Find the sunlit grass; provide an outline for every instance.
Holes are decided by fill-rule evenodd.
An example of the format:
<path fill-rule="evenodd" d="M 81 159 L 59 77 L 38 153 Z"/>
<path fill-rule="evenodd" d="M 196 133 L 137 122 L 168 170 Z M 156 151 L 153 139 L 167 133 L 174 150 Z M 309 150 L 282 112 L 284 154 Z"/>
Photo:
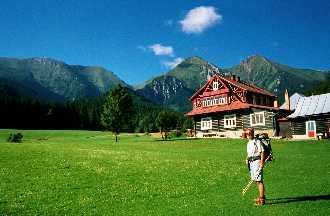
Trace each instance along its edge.
<path fill-rule="evenodd" d="M 273 148 L 277 157 L 277 161 L 267 166 L 265 171 L 266 193 L 269 200 L 268 205 L 259 208 L 253 207 L 253 200 L 257 195 L 254 185 L 243 198 L 240 191 L 249 181 L 247 169 L 244 163 L 245 151 L 245 140 L 212 139 L 161 141 L 148 136 L 132 134 L 122 134 L 118 143 L 114 143 L 114 137 L 108 132 L 76 131 L 20 131 L 24 134 L 23 143 L 15 144 L 4 142 L 12 130 L 0 130 L 0 212 L 5 215 L 80 215 L 84 214 L 95 215 L 257 215 L 261 214 L 272 215 L 325 215 L 329 214 L 330 194 L 330 141 L 273 141 Z"/>

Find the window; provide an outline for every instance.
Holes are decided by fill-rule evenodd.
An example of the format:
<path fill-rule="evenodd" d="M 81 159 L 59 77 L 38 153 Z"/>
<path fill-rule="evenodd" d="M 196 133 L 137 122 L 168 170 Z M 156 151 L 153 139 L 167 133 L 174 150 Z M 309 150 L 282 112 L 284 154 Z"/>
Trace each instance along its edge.
<path fill-rule="evenodd" d="M 264 112 L 260 112 L 256 113 L 250 114 L 250 120 L 251 126 L 264 125 L 265 125 L 265 117 Z"/>
<path fill-rule="evenodd" d="M 260 96 L 256 96 L 256 103 L 254 104 L 261 105 L 261 100 Z"/>
<path fill-rule="evenodd" d="M 212 129 L 212 118 L 210 117 L 206 117 L 208 118 L 202 118 L 201 121 L 201 130 L 205 130 Z"/>
<path fill-rule="evenodd" d="M 224 128 L 231 128 L 236 127 L 236 114 L 232 114 L 234 115 L 225 115 L 224 118 Z"/>
<path fill-rule="evenodd" d="M 266 99 L 266 102 L 265 102 L 267 106 L 268 106 L 272 105 L 270 104 L 270 100 L 269 97 L 266 97 L 265 101 Z"/>
<path fill-rule="evenodd" d="M 256 96 L 254 95 L 252 95 L 252 104 L 256 104 Z"/>
<path fill-rule="evenodd" d="M 260 105 L 265 105 L 265 97 L 263 96 L 261 96 L 260 101 Z"/>
<path fill-rule="evenodd" d="M 227 97 L 222 96 L 220 97 L 219 98 L 219 104 L 226 104 L 227 103 L 226 98 Z"/>
<path fill-rule="evenodd" d="M 214 81 L 213 84 L 213 89 L 214 91 L 218 90 L 218 86 L 219 86 L 217 81 Z"/>
<path fill-rule="evenodd" d="M 213 100 L 213 105 L 218 105 L 218 98 L 214 97 Z"/>
<path fill-rule="evenodd" d="M 203 99 L 203 107 L 218 105 L 225 104 L 227 103 L 227 98 L 224 96 L 219 96 L 221 97 L 217 96 L 219 97 L 211 97 Z"/>

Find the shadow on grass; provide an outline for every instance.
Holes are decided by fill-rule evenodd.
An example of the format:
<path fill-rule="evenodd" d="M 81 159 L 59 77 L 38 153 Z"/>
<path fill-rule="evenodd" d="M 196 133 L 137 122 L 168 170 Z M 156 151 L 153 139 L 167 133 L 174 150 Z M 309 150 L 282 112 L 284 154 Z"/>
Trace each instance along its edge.
<path fill-rule="evenodd" d="M 330 194 L 326 195 L 324 195 L 310 196 L 292 197 L 282 198 L 273 199 L 269 199 L 267 202 L 267 204 L 271 205 L 285 203 L 297 202 L 312 201 L 326 200 L 330 200 Z"/>

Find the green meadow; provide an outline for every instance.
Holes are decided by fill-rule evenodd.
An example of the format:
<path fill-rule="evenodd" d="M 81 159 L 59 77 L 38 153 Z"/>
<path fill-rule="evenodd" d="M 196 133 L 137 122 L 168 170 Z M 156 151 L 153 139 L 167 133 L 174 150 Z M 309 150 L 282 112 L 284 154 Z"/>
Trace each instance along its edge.
<path fill-rule="evenodd" d="M 237 139 L 180 139 L 165 141 L 141 134 L 122 134 L 118 143 L 114 143 L 114 138 L 110 132 L 76 131 L 19 131 L 24 135 L 22 143 L 7 143 L 6 139 L 13 130 L 0 130 L 0 215 L 330 215 L 330 140 L 291 141 L 283 140 L 272 140 L 272 146 L 276 156 L 276 161 L 268 164 L 265 169 L 265 179 L 267 202 L 265 206 L 255 207 L 253 199 L 257 197 L 257 191 L 254 184 L 243 198 L 241 191 L 249 181 L 249 176 L 245 162 L 246 141 Z"/>

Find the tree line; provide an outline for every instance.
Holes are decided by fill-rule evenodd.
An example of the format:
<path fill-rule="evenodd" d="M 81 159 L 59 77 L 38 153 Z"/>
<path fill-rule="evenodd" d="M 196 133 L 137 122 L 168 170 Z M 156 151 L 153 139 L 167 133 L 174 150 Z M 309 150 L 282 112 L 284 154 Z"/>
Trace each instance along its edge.
<path fill-rule="evenodd" d="M 153 104 L 137 94 L 133 91 L 123 87 L 118 86 L 105 94 L 94 98 L 88 98 L 64 103 L 46 102 L 30 98 L 18 96 L 12 96 L 0 93 L 0 128 L 30 129 L 73 129 L 96 130 L 110 130 L 117 133 L 122 132 L 149 132 L 166 131 L 175 129 L 180 130 L 184 130 L 187 128 L 191 128 L 192 124 L 191 120 L 187 119 L 182 113 L 176 112 L 165 107 Z M 116 108 L 119 112 L 119 116 L 115 116 L 113 112 Z M 120 98 L 124 95 L 124 99 Z"/>

